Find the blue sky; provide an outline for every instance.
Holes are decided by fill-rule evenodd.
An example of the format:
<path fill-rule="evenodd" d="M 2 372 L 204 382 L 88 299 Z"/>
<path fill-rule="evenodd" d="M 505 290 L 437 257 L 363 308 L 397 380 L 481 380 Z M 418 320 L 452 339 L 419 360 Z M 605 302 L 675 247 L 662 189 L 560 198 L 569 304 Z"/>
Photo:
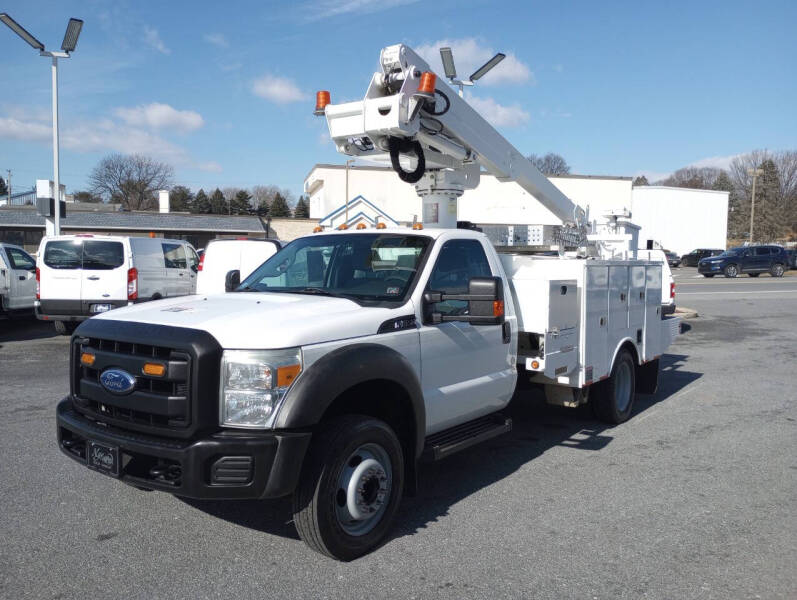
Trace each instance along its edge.
<path fill-rule="evenodd" d="M 452 45 L 460 74 L 466 74 L 497 50 L 509 57 L 474 88 L 472 103 L 524 153 L 558 152 L 566 158 L 575 173 L 659 177 L 685 165 L 726 166 L 733 156 L 756 148 L 787 149 L 797 148 L 797 36 L 797 2 L 507 2 L 430 0 L 302 0 L 282 2 L 7 1 L 1 7 L 50 48 L 59 48 L 69 16 L 86 21 L 74 56 L 60 63 L 61 177 L 69 192 L 85 188 L 88 173 L 101 157 L 110 152 L 142 152 L 174 164 L 177 182 L 196 189 L 274 184 L 300 194 L 303 179 L 316 162 L 343 163 L 326 136 L 324 120 L 312 116 L 315 89 L 331 89 L 333 102 L 359 99 L 364 93 L 383 46 L 402 42 L 433 56 L 440 45 Z M 6 28 L 0 26 L 0 176 L 11 168 L 15 188 L 30 187 L 37 178 L 52 178 L 49 63 Z"/>

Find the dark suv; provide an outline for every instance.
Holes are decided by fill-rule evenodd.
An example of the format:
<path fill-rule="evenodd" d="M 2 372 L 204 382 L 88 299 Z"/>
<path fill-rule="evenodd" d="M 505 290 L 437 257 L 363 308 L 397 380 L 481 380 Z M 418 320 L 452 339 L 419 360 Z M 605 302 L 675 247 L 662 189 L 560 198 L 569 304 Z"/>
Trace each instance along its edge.
<path fill-rule="evenodd" d="M 717 274 L 722 274 L 726 277 L 732 278 L 742 273 L 746 273 L 753 277 L 757 277 L 760 273 L 768 272 L 774 277 L 782 277 L 784 273 L 789 267 L 789 258 L 784 248 L 779 246 L 761 245 L 735 248 L 727 251 L 720 255 L 702 259 L 698 264 L 698 272 L 707 277 L 712 277 Z"/>
<path fill-rule="evenodd" d="M 722 254 L 724 251 L 720 249 L 696 249 L 689 253 L 685 254 L 681 257 L 681 266 L 697 266 L 700 260 L 704 258 Z"/>

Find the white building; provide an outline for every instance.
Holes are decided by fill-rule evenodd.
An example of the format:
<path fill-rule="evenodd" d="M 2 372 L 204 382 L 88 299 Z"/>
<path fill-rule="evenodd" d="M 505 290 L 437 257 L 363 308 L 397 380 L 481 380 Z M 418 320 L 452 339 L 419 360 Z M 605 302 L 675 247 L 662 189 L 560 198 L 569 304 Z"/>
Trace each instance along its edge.
<path fill-rule="evenodd" d="M 603 213 L 624 210 L 631 212 L 633 222 L 640 226 L 639 243 L 643 248 L 650 238 L 661 246 L 682 254 L 699 247 L 725 248 L 726 241 L 728 192 L 722 192 L 653 186 L 633 187 L 631 177 L 573 176 L 549 177 L 554 185 L 588 212 L 590 220 L 601 220 Z M 412 185 L 401 181 L 389 167 L 354 166 L 349 169 L 348 225 L 352 227 L 361 222 L 372 225 L 378 220 L 389 225 L 410 223 L 421 218 L 421 201 Z M 498 181 L 494 176 L 482 172 L 478 187 L 463 194 L 458 203 L 458 220 L 484 224 L 529 224 L 552 225 L 561 224 L 560 220 L 515 183 Z M 322 226 L 334 229 L 346 221 L 346 168 L 341 165 L 316 165 L 305 179 L 304 190 L 309 197 L 310 218 L 319 219 Z"/>

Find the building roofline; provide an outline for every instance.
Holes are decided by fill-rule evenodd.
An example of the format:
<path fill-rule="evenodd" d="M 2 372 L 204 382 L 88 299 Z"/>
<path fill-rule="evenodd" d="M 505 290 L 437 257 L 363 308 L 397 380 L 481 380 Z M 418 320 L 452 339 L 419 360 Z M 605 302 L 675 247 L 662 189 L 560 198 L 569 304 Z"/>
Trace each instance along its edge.
<path fill-rule="evenodd" d="M 545 176 L 554 179 L 587 179 L 610 180 L 632 181 L 634 177 L 602 175 L 590 175 L 571 174 L 567 175 L 557 175 Z M 305 183 L 316 169 L 323 169 L 346 170 L 346 165 L 322 163 L 318 163 L 313 166 L 304 179 Z M 392 171 L 391 167 L 371 165 L 353 165 L 348 168 L 353 171 L 359 170 L 362 171 Z M 481 175 L 494 176 L 483 170 Z"/>
<path fill-rule="evenodd" d="M 720 190 L 715 190 L 695 188 L 689 188 L 677 186 L 662 186 L 650 185 L 648 186 L 634 186 L 634 189 L 643 189 L 670 190 L 686 191 L 699 192 L 706 192 L 722 194 L 728 194 L 731 192 Z"/>

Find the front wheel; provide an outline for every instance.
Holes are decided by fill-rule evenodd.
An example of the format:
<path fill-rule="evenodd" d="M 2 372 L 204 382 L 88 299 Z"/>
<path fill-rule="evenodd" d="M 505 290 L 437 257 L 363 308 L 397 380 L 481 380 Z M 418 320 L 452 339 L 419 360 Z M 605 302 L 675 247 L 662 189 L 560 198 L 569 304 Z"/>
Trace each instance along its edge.
<path fill-rule="evenodd" d="M 592 387 L 590 400 L 595 415 L 603 421 L 613 424 L 619 424 L 627 421 L 630 417 L 635 396 L 635 363 L 630 353 L 626 350 L 621 350 L 618 354 L 608 379 Z"/>
<path fill-rule="evenodd" d="M 784 270 L 785 272 L 784 266 L 781 264 L 775 264 L 770 268 L 770 273 L 772 277 L 782 277 L 784 274 Z"/>
<path fill-rule="evenodd" d="M 724 268 L 724 274 L 726 278 L 733 278 L 737 277 L 738 273 L 738 269 L 736 265 L 731 264 Z"/>
<path fill-rule="evenodd" d="M 404 471 L 402 447 L 393 430 L 384 421 L 361 415 L 348 415 L 332 421 L 312 443 L 293 502 L 294 523 L 301 538 L 313 550 L 339 560 L 352 560 L 367 553 L 378 546 L 390 528 L 403 493 Z"/>

